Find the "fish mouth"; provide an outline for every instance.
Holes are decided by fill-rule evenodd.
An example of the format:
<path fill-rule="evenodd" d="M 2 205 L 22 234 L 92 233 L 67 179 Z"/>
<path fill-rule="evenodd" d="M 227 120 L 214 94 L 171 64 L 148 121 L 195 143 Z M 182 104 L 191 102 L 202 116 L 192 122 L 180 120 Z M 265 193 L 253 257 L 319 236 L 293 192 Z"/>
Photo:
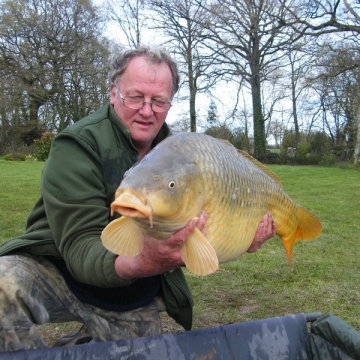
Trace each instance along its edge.
<path fill-rule="evenodd" d="M 111 205 L 111 216 L 116 211 L 122 215 L 131 218 L 145 218 L 149 219 L 151 229 L 153 227 L 152 210 L 151 206 L 147 204 L 147 202 L 145 198 L 133 193 L 134 192 L 125 191 L 120 193 Z"/>

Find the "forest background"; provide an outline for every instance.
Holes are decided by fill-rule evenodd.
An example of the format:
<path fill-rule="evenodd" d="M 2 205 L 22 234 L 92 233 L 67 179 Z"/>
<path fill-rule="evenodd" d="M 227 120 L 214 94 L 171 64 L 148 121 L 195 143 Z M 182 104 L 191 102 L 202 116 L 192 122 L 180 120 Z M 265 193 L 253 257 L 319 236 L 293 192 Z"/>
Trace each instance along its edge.
<path fill-rule="evenodd" d="M 0 0 L 0 154 L 9 160 L 34 156 L 42 161 L 46 158 L 49 144 L 54 135 L 95 110 L 108 101 L 109 86 L 108 75 L 112 57 L 119 50 L 146 44 L 164 46 L 178 62 L 182 81 L 180 91 L 174 100 L 168 118 L 173 131 L 196 131 L 227 139 L 239 148 L 246 150 L 264 162 L 332 165 L 341 162 L 358 164 L 360 160 L 360 36 L 360 0 L 244 0 L 240 1 L 182 0 L 155 1 L 151 0 L 96 0 Z"/>

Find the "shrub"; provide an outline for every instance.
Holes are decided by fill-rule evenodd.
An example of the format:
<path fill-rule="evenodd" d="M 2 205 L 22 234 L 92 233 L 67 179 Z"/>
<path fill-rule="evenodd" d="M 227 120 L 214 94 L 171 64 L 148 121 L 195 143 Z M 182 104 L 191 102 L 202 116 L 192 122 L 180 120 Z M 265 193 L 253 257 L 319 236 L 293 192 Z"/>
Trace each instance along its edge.
<path fill-rule="evenodd" d="M 4 156 L 4 160 L 7 161 L 25 161 L 27 156 L 21 153 L 13 152 L 14 153 L 7 154 Z"/>
<path fill-rule="evenodd" d="M 268 151 L 262 156 L 258 158 L 260 159 L 257 159 L 264 164 L 280 164 L 281 162 L 280 154 Z"/>
<path fill-rule="evenodd" d="M 331 141 L 328 135 L 324 132 L 317 132 L 312 134 L 311 133 L 310 140 L 311 148 L 311 152 L 316 155 L 320 158 L 325 154 L 330 152 L 332 148 Z"/>
<path fill-rule="evenodd" d="M 311 144 L 308 143 L 304 141 L 302 141 L 298 144 L 297 151 L 297 155 L 300 163 L 306 163 L 306 161 L 308 157 L 309 152 L 311 148 Z"/>
<path fill-rule="evenodd" d="M 358 164 L 353 164 L 352 167 L 354 170 L 359 171 L 360 171 L 360 163 L 356 163 Z"/>
<path fill-rule="evenodd" d="M 332 166 L 336 164 L 336 155 L 331 151 L 327 152 L 322 156 L 322 157 L 319 163 L 319 165 L 326 166 Z"/>
<path fill-rule="evenodd" d="M 4 156 L 4 160 L 7 161 L 14 161 L 14 158 L 12 154 L 7 154 Z"/>
<path fill-rule="evenodd" d="M 50 151 L 51 143 L 55 136 L 55 134 L 50 132 L 46 132 L 44 133 L 43 133 L 40 139 L 34 141 L 35 145 L 35 147 L 33 155 L 38 161 L 45 161 L 48 157 Z"/>

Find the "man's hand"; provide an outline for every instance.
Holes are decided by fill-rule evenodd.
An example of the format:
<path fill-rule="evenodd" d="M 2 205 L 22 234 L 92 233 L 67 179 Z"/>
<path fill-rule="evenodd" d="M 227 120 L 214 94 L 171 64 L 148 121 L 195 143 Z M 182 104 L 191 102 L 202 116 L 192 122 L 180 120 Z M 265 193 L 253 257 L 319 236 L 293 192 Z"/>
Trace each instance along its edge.
<path fill-rule="evenodd" d="M 276 235 L 276 225 L 271 213 L 268 210 L 264 216 L 261 221 L 255 234 L 255 236 L 252 243 L 247 251 L 248 252 L 250 253 L 255 252 L 259 249 L 260 249 L 264 242 L 269 239 Z"/>
<path fill-rule="evenodd" d="M 207 218 L 205 211 L 202 211 L 200 217 L 192 219 L 184 228 L 176 232 L 171 236 L 168 239 L 162 240 L 155 239 L 149 236 L 144 236 L 144 247 L 142 252 L 135 257 L 130 257 L 118 256 L 115 261 L 115 270 L 117 274 L 121 279 L 128 280 L 136 278 L 151 276 L 175 269 L 183 264 L 181 257 L 180 250 L 183 244 L 186 240 L 191 232 L 196 227 L 205 234 L 205 225 Z"/>

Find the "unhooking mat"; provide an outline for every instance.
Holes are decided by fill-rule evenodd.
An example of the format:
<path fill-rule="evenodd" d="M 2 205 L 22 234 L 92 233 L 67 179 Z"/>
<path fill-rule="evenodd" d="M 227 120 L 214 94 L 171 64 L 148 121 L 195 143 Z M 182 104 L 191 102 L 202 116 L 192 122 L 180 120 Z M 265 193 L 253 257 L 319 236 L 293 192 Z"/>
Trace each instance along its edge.
<path fill-rule="evenodd" d="M 339 318 L 330 314 L 323 316 L 319 313 L 313 314 L 299 314 L 254 321 L 227 325 L 199 330 L 149 337 L 98 343 L 92 343 L 66 347 L 22 351 L 6 352 L 0 353 L 0 360 L 48 360 L 83 360 L 87 359 L 100 360 L 148 360 L 152 359 L 161 360 L 173 359 L 178 360 L 232 360 L 238 359 L 281 360 L 324 359 L 338 360 L 360 359 L 360 333 Z"/>

